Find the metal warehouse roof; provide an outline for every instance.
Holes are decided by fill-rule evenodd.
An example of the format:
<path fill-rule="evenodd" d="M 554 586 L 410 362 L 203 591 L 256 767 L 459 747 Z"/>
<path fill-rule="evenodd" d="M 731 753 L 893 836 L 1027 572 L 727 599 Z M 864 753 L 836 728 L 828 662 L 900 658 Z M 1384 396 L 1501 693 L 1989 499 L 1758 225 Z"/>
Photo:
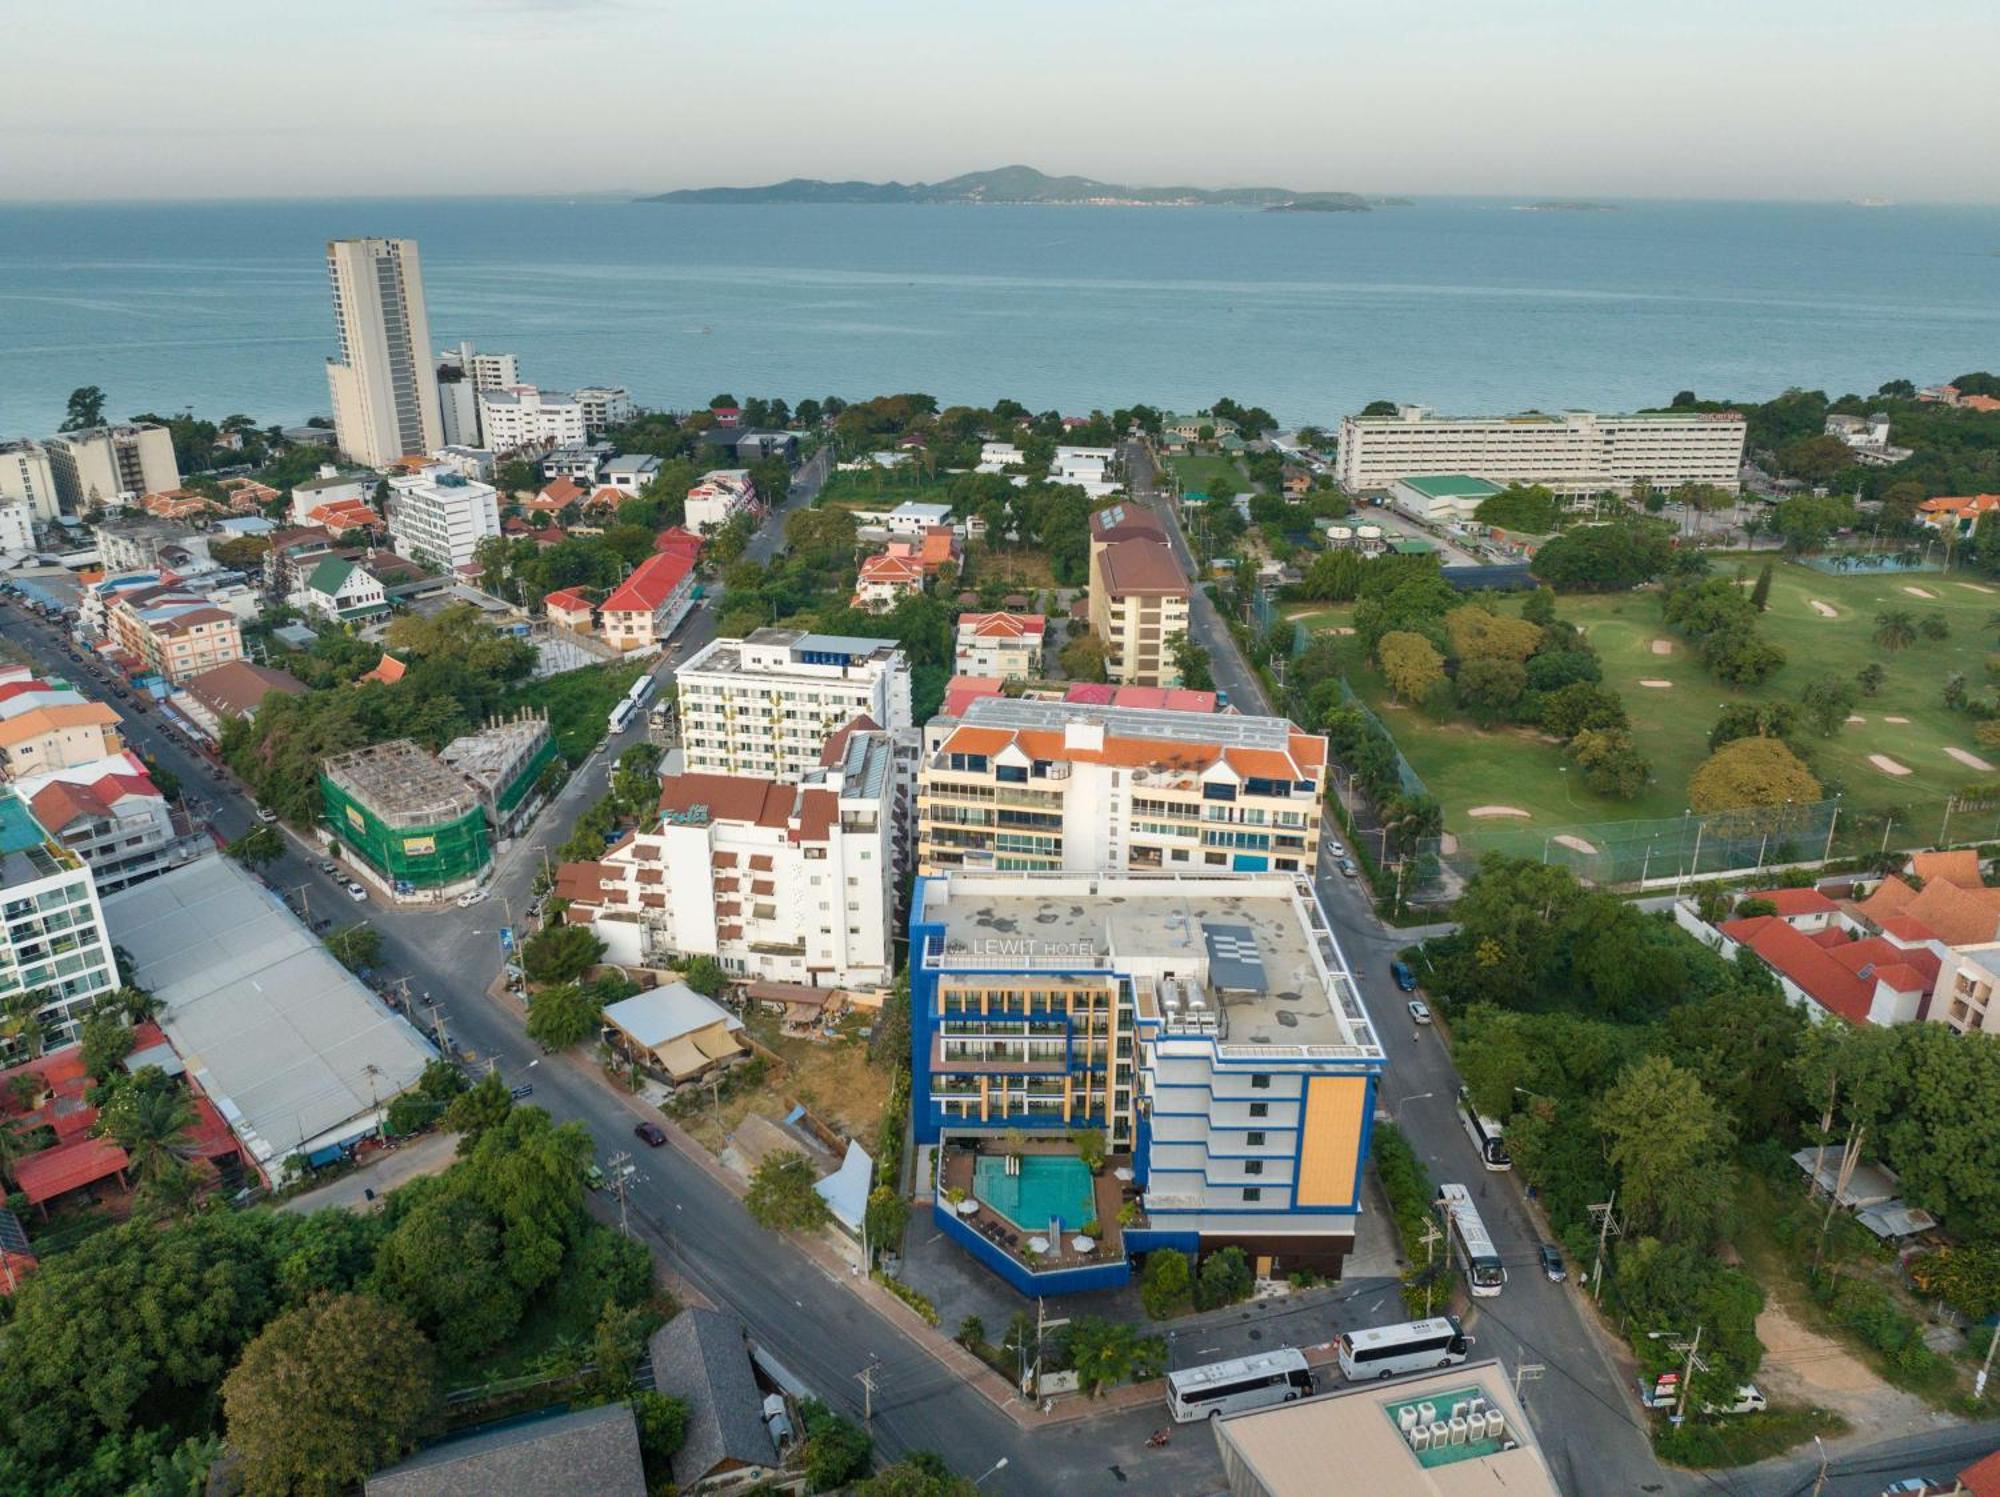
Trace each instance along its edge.
<path fill-rule="evenodd" d="M 192 1074 L 255 1158 L 265 1163 L 353 1136 L 378 1107 L 414 1084 L 436 1051 L 335 959 L 267 888 L 232 861 L 219 855 L 202 859 L 102 900 L 110 937 L 134 959 L 134 983 L 152 991 L 163 1005 L 159 1022 Z"/>

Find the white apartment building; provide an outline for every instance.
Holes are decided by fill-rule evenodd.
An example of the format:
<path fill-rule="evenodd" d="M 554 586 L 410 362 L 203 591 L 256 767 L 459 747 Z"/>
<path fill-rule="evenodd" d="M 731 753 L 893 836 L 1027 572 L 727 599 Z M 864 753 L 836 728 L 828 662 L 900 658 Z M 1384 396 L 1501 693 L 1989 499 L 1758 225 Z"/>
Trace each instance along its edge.
<path fill-rule="evenodd" d="M 582 407 L 573 394 L 541 390 L 531 385 L 518 385 L 505 388 L 481 390 L 478 396 L 482 444 L 499 454 L 524 448 L 579 443 L 587 440 Z"/>
<path fill-rule="evenodd" d="M 164 427 L 145 422 L 72 431 L 52 437 L 44 444 L 50 470 L 62 507 L 72 513 L 131 502 L 141 495 L 178 489 L 182 483 L 169 431 Z"/>
<path fill-rule="evenodd" d="M 1408 475 L 1466 473 L 1503 485 L 1516 482 L 1545 485 L 1564 495 L 1629 491 L 1642 480 L 1661 490 L 1693 482 L 1734 491 L 1739 487 L 1746 432 L 1745 420 L 1735 412 L 1602 415 L 1586 411 L 1475 418 L 1440 417 L 1426 407 L 1409 405 L 1392 417 L 1343 417 L 1335 475 L 1349 493 L 1387 489 Z"/>
<path fill-rule="evenodd" d="M 794 781 L 818 766 L 826 739 L 861 716 L 892 734 L 912 727 L 911 669 L 895 640 L 813 634 L 791 629 L 761 628 L 742 639 L 715 638 L 675 670 L 686 769 Z"/>
<path fill-rule="evenodd" d="M 938 718 L 929 725 L 918 773 L 917 861 L 920 874 L 968 868 L 1008 871 L 1270 871 L 1311 876 L 1317 866 L 1328 743 L 1284 719 L 996 697 L 976 698 L 958 719 Z"/>
<path fill-rule="evenodd" d="M 32 551 L 34 547 L 33 528 L 37 511 L 26 501 L 10 500 L 0 503 L 0 551 L 19 553 Z"/>
<path fill-rule="evenodd" d="M 94 879 L 87 864 L 38 823 L 25 801 L 17 793 L 0 791 L 0 1003 L 19 992 L 45 992 L 50 1000 L 36 1012 L 51 1048 L 75 1042 L 80 1021 L 98 998 L 119 986 L 116 967 Z M 8 1049 L 12 1059 L 24 1058 L 26 1048 L 17 1041 Z"/>
<path fill-rule="evenodd" d="M 692 772 L 664 777 L 658 823 L 626 838 L 597 861 L 563 865 L 555 883 L 570 922 L 588 924 L 606 944 L 606 961 L 627 966 L 669 967 L 693 956 L 709 956 L 740 977 L 830 987 L 879 988 L 892 981 L 895 869 L 895 755 L 889 734 L 859 730 L 838 734 L 824 745 L 820 763 L 794 784 L 765 778 Z"/>
<path fill-rule="evenodd" d="M 1041 673 L 1047 621 L 1042 614 L 964 613 L 957 619 L 954 661 L 955 674 L 1006 679 L 1038 677 Z"/>
<path fill-rule="evenodd" d="M 469 342 L 462 342 L 455 348 L 439 352 L 436 373 L 445 446 L 481 447 L 482 437 L 478 396 L 481 391 L 520 385 L 518 358 L 512 354 L 478 353 Z"/>
<path fill-rule="evenodd" d="M 42 444 L 30 439 L 0 441 L 0 500 L 25 503 L 37 518 L 53 521 L 61 511 L 60 496 L 47 450 Z"/>
<path fill-rule="evenodd" d="M 469 342 L 462 342 L 455 348 L 441 351 L 438 356 L 439 366 L 458 369 L 475 390 L 512 387 L 522 384 L 517 356 L 511 353 L 477 352 Z"/>
<path fill-rule="evenodd" d="M 635 405 L 625 387 L 581 387 L 574 392 L 574 397 L 581 410 L 586 436 L 593 439 L 603 436 L 608 429 L 629 423 L 635 415 Z"/>
<path fill-rule="evenodd" d="M 334 464 L 323 464 L 313 479 L 295 485 L 291 491 L 289 515 L 292 524 L 300 526 L 311 525 L 314 511 L 326 505 L 370 505 L 378 480 L 373 473 L 343 472 Z"/>
<path fill-rule="evenodd" d="M 393 550 L 407 558 L 426 559 L 440 568 L 455 568 L 472 562 L 479 541 L 501 534 L 496 490 L 490 485 L 472 481 L 443 466 L 432 466 L 415 475 L 390 479 L 388 527 Z"/>
<path fill-rule="evenodd" d="M 1355 1237 L 1383 1050 L 1360 991 L 1306 873 L 1237 876 L 963 872 L 918 880 L 908 927 L 915 1139 L 958 1149 L 1013 1129 L 1059 1137 L 1083 1127 L 1102 1128 L 1114 1152 L 1129 1159 L 1144 1216 L 1120 1229 L 1127 1255 L 1166 1246 L 1199 1253 L 1237 1245 L 1261 1278 L 1307 1269 L 1336 1276 Z"/>
<path fill-rule="evenodd" d="M 407 239 L 359 238 L 331 241 L 326 248 L 340 354 L 327 365 L 338 449 L 369 468 L 384 469 L 406 457 L 428 454 L 444 443 L 436 377 L 429 356 L 430 340 L 417 243 Z"/>
<path fill-rule="evenodd" d="M 720 528 L 738 513 L 754 509 L 758 501 L 757 491 L 747 469 L 709 471 L 688 491 L 685 503 L 685 523 L 688 528 L 700 532 Z"/>
<path fill-rule="evenodd" d="M 179 865 L 214 845 L 186 819 L 177 822 L 166 800 L 136 756 L 128 751 L 111 757 L 18 780 L 14 789 L 28 804 L 38 823 L 90 867 L 99 894 L 108 894 Z"/>

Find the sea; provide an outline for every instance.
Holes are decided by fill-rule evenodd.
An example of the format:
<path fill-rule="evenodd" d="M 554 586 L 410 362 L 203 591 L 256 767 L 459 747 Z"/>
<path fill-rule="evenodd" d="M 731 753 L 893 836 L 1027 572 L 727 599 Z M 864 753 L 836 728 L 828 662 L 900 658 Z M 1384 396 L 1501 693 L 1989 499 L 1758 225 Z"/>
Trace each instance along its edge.
<path fill-rule="evenodd" d="M 334 345 L 323 245 L 331 237 L 386 234 L 419 240 L 433 341 L 518 353 L 524 379 L 548 387 L 623 384 L 642 405 L 679 409 L 724 393 L 788 398 L 924 390 L 949 403 L 1013 399 L 1070 413 L 1142 402 L 1188 410 L 1225 395 L 1270 409 L 1282 422 L 1327 424 L 1377 398 L 1465 414 L 1662 404 L 1683 388 L 1711 398 L 1763 399 L 1793 386 L 1870 393 L 1890 377 L 1929 382 L 2000 364 L 2000 207 L 1638 201 L 1553 212 L 1506 200 L 1445 199 L 1354 214 L 1286 214 L 1212 208 L 880 205 L 673 206 L 625 200 L 538 197 L 0 205 L 0 436 L 51 432 L 74 386 L 103 386 L 114 417 L 151 410 L 292 424 L 329 411 L 323 364 Z"/>

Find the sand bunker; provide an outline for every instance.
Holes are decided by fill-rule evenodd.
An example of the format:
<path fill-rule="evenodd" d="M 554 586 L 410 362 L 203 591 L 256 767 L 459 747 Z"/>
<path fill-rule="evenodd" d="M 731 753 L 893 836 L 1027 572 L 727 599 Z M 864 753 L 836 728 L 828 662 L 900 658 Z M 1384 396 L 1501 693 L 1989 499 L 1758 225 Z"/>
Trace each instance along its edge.
<path fill-rule="evenodd" d="M 1674 646 L 1672 640 L 1664 638 L 1656 638 L 1651 643 L 1651 650 L 1655 655 L 1666 656 L 1672 654 Z"/>
<path fill-rule="evenodd" d="M 1594 845 L 1582 838 L 1568 834 L 1558 834 L 1551 840 L 1574 851 L 1594 855 L 1599 851 Z"/>
<path fill-rule="evenodd" d="M 1334 626 L 1326 632 L 1336 636 L 1347 637 L 1354 636 L 1358 631 L 1352 626 Z"/>
<path fill-rule="evenodd" d="M 1906 594 L 1923 599 L 1932 600 L 1936 599 L 1936 594 L 1922 587 L 1911 585 L 1905 585 L 1902 589 Z"/>
<path fill-rule="evenodd" d="M 1845 719 L 1846 724 L 1865 724 L 1867 720 L 1866 717 L 1858 714 L 1850 714 Z"/>
<path fill-rule="evenodd" d="M 1515 817 L 1528 818 L 1532 813 L 1524 809 L 1507 805 L 1484 805 L 1470 808 L 1467 814 L 1473 818 Z"/>
<path fill-rule="evenodd" d="M 1810 605 L 1820 616 L 1828 618 L 1838 618 L 1838 612 L 1834 607 L 1820 600 L 1812 600 Z"/>
<path fill-rule="evenodd" d="M 1637 684 L 1642 687 L 1654 689 L 1671 689 L 1674 684 L 1671 680 L 1657 679 L 1641 679 Z"/>
<path fill-rule="evenodd" d="M 1981 584 L 1969 582 L 1959 582 L 1955 585 L 1983 594 L 1993 594 L 1996 590 L 1991 587 Z"/>
<path fill-rule="evenodd" d="M 1884 723 L 1900 725 L 1907 725 L 1911 722 L 1907 717 L 1891 715 L 1883 718 Z"/>
<path fill-rule="evenodd" d="M 1977 771 L 1989 773 L 1994 771 L 1995 766 L 1977 755 L 1955 746 L 1946 746 L 1944 752 L 1960 763 Z"/>
<path fill-rule="evenodd" d="M 1876 754 L 1869 756 L 1869 761 L 1879 772 L 1896 777 L 1908 776 L 1911 772 L 1910 768 L 1884 755 Z"/>

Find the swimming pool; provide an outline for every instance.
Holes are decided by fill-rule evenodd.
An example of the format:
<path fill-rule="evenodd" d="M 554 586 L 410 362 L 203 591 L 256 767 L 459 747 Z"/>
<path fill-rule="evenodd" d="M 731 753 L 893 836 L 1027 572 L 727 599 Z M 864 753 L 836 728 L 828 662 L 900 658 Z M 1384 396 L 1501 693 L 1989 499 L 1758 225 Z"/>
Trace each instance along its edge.
<path fill-rule="evenodd" d="M 1007 1156 L 981 1155 L 975 1164 L 974 1193 L 980 1201 L 1018 1227 L 1031 1232 L 1046 1232 L 1051 1218 L 1060 1218 L 1065 1231 L 1076 1232 L 1096 1216 L 1091 1173 L 1078 1157 L 1057 1155 L 1020 1155 L 1018 1174 L 1006 1174 Z"/>

